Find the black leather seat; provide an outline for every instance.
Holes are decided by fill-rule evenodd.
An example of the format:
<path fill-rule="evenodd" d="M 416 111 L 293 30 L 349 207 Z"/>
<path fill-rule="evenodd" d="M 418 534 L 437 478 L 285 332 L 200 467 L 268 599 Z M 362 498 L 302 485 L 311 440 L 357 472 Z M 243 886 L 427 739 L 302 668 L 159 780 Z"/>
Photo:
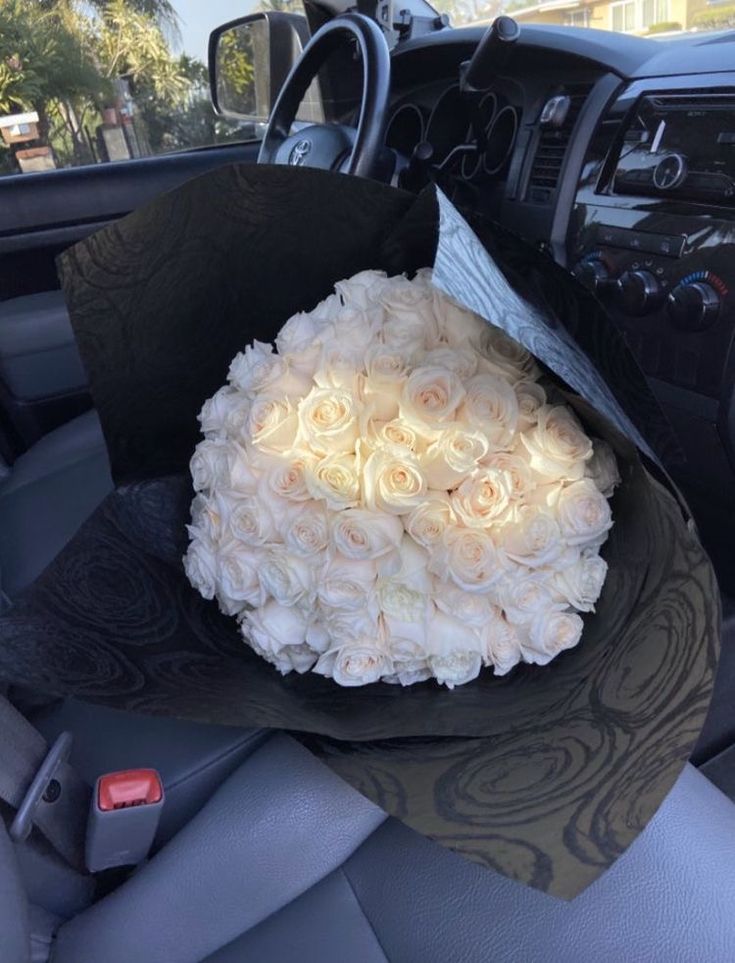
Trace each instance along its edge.
<path fill-rule="evenodd" d="M 31 583 L 57 554 L 112 488 L 112 483 L 104 439 L 96 412 L 90 411 L 46 435 L 16 461 L 7 477 L 0 482 L 0 591 L 11 599 Z"/>

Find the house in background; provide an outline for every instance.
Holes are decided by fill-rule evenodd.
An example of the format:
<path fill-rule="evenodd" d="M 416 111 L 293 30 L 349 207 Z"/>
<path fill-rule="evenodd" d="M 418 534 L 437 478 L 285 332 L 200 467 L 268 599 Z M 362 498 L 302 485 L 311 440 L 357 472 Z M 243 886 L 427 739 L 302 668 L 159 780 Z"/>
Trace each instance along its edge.
<path fill-rule="evenodd" d="M 519 22 L 595 28 L 640 35 L 674 32 L 700 27 L 708 29 L 716 28 L 721 20 L 725 27 L 730 16 L 735 13 L 735 9 L 731 4 L 715 3 L 704 0 L 551 0 L 530 5 L 506 8 L 506 12 Z"/>

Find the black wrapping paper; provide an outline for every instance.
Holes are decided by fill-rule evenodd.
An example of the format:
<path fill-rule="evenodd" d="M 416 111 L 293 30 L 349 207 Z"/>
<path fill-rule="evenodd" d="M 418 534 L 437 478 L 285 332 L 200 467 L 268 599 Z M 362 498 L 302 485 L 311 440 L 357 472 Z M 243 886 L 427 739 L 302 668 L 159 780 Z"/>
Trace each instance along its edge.
<path fill-rule="evenodd" d="M 118 487 L 46 572 L 0 623 L 0 678 L 58 695 L 70 695 L 137 711 L 289 730 L 360 791 L 407 824 L 478 862 L 555 895 L 571 898 L 608 867 L 643 828 L 675 781 L 704 722 L 718 650 L 719 604 L 713 572 L 677 495 L 647 469 L 672 449 L 671 437 L 636 365 L 600 309 L 569 278 L 509 236 L 477 223 L 483 244 L 443 196 L 432 188 L 418 198 L 371 182 L 308 170 L 237 166 L 206 175 L 163 197 L 77 246 L 61 259 L 60 268 L 70 312 L 102 422 Z M 282 677 L 242 643 L 236 624 L 191 590 L 181 567 L 192 492 L 186 466 L 198 436 L 197 414 L 204 400 L 223 384 L 231 357 L 253 339 L 270 340 L 293 312 L 312 308 L 338 280 L 366 268 L 408 272 L 432 264 L 438 286 L 524 343 L 581 399 L 574 402 L 587 424 L 615 446 L 624 480 L 611 503 L 615 524 L 603 553 L 611 569 L 596 613 L 586 618 L 582 643 L 544 667 L 522 665 L 502 679 L 485 672 L 474 682 L 449 692 L 429 682 L 406 689 L 383 684 L 345 690 L 320 675 Z"/>

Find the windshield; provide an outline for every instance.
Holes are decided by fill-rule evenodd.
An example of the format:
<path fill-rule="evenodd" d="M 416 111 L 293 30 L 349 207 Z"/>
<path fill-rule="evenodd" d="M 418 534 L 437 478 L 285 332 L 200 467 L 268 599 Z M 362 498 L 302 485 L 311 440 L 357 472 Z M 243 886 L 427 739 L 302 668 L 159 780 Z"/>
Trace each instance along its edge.
<path fill-rule="evenodd" d="M 441 12 L 449 14 L 453 26 L 480 25 L 488 23 L 501 13 L 509 15 L 522 24 L 526 23 L 575 27 L 606 30 L 657 39 L 673 39 L 686 33 L 719 31 L 735 27 L 735 3 L 715 0 L 551 0 L 535 3 L 524 0 L 511 0 L 506 5 L 496 0 L 432 0 L 432 4 Z"/>

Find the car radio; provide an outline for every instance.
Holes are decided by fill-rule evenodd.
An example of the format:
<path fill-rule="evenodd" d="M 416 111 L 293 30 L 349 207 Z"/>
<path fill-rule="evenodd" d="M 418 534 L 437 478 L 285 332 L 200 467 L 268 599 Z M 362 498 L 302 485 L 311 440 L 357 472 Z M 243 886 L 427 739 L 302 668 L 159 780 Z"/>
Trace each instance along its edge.
<path fill-rule="evenodd" d="M 701 95 L 678 94 L 646 96 L 641 98 L 622 137 L 609 189 L 610 194 L 632 194 L 640 196 L 661 196 L 735 206 L 735 94 L 724 93 Z"/>

